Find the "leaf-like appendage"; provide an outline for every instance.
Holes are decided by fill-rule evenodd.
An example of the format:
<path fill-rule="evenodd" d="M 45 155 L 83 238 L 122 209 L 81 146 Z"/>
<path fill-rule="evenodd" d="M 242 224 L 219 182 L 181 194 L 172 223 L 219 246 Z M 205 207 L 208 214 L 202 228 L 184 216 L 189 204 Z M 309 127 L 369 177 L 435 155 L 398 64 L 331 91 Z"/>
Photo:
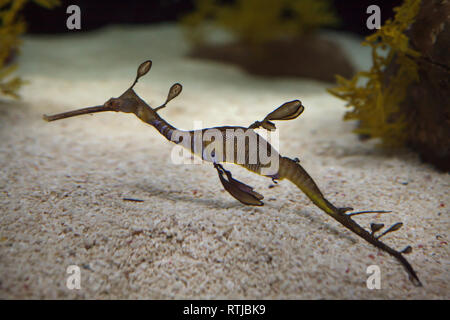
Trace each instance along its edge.
<path fill-rule="evenodd" d="M 410 246 L 408 246 L 404 248 L 401 252 L 401 253 L 406 254 L 408 254 L 412 252 L 412 247 Z"/>
<path fill-rule="evenodd" d="M 297 118 L 302 112 L 303 112 L 304 108 L 299 100 L 292 100 L 294 101 L 287 102 L 282 105 L 272 112 L 266 116 L 266 119 L 271 120 L 289 120 Z"/>
<path fill-rule="evenodd" d="M 148 60 L 144 62 L 138 67 L 137 74 L 136 80 L 137 79 L 138 79 L 148 73 L 148 72 L 151 68 L 152 64 L 152 61 L 150 60 Z"/>
<path fill-rule="evenodd" d="M 387 230 L 387 232 L 392 232 L 400 229 L 403 225 L 403 223 L 401 222 L 397 222 L 399 223 L 396 223 Z"/>
<path fill-rule="evenodd" d="M 402 222 L 398 222 L 393 225 L 387 230 L 377 237 L 377 239 L 378 239 L 389 233 L 391 233 L 391 232 L 399 230 L 403 225 L 403 223 Z"/>
<path fill-rule="evenodd" d="M 384 224 L 380 223 L 380 224 L 375 223 L 371 223 L 370 227 L 373 234 L 374 233 L 378 231 L 384 227 Z"/>
<path fill-rule="evenodd" d="M 178 83 L 176 83 L 172 85 L 169 91 L 167 99 L 165 103 L 166 104 L 170 101 L 176 97 L 181 93 L 182 89 L 182 85 Z"/>

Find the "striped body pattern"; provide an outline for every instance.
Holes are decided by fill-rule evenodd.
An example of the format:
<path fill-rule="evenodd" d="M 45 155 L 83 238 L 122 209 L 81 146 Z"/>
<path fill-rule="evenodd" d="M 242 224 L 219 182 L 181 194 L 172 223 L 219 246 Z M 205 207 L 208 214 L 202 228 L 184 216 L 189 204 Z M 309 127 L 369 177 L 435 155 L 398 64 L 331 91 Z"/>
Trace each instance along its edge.
<path fill-rule="evenodd" d="M 271 177 L 278 177 L 279 163 L 281 158 L 276 149 L 263 137 L 252 129 L 236 126 L 229 126 L 209 128 L 198 130 L 179 130 L 160 117 L 148 122 L 154 127 L 168 140 L 183 147 L 200 158 L 204 161 L 215 163 L 231 163 L 240 165 L 255 173 Z"/>
<path fill-rule="evenodd" d="M 292 182 L 306 194 L 311 200 L 315 204 L 327 212 L 332 213 L 337 210 L 330 202 L 326 200 L 322 193 L 314 181 L 298 162 L 286 157 L 281 156 L 273 146 L 269 143 L 260 135 L 253 130 L 244 127 L 232 126 L 228 126 L 186 131 L 177 129 L 162 118 L 158 116 L 158 118 L 150 122 L 166 139 L 177 144 L 181 143 L 185 148 L 205 161 L 216 163 L 224 162 L 237 164 L 257 174 L 261 174 L 262 169 L 269 166 L 269 163 L 261 161 L 260 152 L 266 152 L 267 157 L 276 157 L 279 163 L 277 171 L 270 174 L 264 174 L 268 177 L 281 180 L 286 179 Z M 203 151 L 211 150 L 216 154 L 210 154 Z M 217 155 L 219 149 L 223 155 L 222 158 Z M 216 139 L 209 139 L 210 135 Z"/>

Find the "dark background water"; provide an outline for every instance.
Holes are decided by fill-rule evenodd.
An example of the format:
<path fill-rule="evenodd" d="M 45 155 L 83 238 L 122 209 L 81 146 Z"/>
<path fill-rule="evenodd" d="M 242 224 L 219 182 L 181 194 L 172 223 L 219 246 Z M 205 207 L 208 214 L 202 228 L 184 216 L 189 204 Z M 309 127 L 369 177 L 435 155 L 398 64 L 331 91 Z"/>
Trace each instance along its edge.
<path fill-rule="evenodd" d="M 66 27 L 66 20 L 69 15 L 65 11 L 70 4 L 77 4 L 81 8 L 82 31 L 94 30 L 110 24 L 150 24 L 176 21 L 185 14 L 193 10 L 195 6 L 193 0 L 126 0 L 119 1 L 89 0 L 62 0 L 60 6 L 50 10 L 41 7 L 33 3 L 27 4 L 24 10 L 25 18 L 28 24 L 28 33 L 58 33 L 71 32 Z M 369 5 L 378 5 L 381 9 L 381 16 L 382 24 L 385 20 L 393 17 L 393 8 L 401 4 L 402 0 L 333 0 L 333 4 L 336 11 L 341 20 L 341 25 L 332 29 L 344 30 L 363 35 L 369 34 L 373 32 L 365 27 L 368 15 L 365 11 Z M 223 3 L 232 3 L 234 0 L 224 0 Z"/>

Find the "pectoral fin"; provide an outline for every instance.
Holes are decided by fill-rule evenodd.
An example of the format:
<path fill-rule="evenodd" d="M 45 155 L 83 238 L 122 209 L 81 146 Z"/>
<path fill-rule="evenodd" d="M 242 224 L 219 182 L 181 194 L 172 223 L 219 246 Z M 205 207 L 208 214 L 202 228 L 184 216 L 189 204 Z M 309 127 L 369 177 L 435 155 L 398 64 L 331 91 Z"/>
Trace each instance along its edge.
<path fill-rule="evenodd" d="M 262 206 L 264 203 L 261 201 L 264 197 L 260 194 L 255 191 L 254 192 L 252 187 L 241 182 L 233 178 L 230 172 L 224 169 L 222 165 L 218 164 L 214 164 L 219 176 L 220 181 L 226 190 L 236 199 L 242 203 L 248 205 Z"/>
<path fill-rule="evenodd" d="M 275 124 L 267 120 L 266 120 L 262 122 L 261 125 L 263 128 L 269 131 L 273 131 L 277 129 L 276 128 Z"/>

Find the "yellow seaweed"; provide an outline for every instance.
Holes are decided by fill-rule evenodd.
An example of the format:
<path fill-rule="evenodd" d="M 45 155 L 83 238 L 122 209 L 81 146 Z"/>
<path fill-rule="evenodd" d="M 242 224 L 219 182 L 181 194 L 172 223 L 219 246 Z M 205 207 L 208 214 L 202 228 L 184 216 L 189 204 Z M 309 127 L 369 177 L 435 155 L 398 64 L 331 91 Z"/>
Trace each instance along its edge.
<path fill-rule="evenodd" d="M 20 77 L 11 77 L 12 73 L 17 69 L 17 64 L 7 65 L 7 62 L 11 55 L 19 52 L 21 42 L 20 37 L 26 30 L 26 24 L 24 20 L 20 15 L 22 9 L 29 0 L 0 0 L 0 94 L 17 98 L 19 97 L 17 93 L 18 89 L 25 83 Z M 52 8 L 60 3 L 59 0 L 32 0 L 36 3 L 47 8 Z"/>
<path fill-rule="evenodd" d="M 388 147 L 395 147 L 404 145 L 407 137 L 406 130 L 408 124 L 406 115 L 401 113 L 400 105 L 405 98 L 407 89 L 411 83 L 419 80 L 418 69 L 415 59 L 421 55 L 409 46 L 409 39 L 405 32 L 413 22 L 420 8 L 421 0 L 405 0 L 401 6 L 394 9 L 396 14 L 393 20 L 388 20 L 379 30 L 367 37 L 362 44 L 372 48 L 372 60 L 373 64 L 370 70 L 359 72 L 350 80 L 337 75 L 337 87 L 327 90 L 332 94 L 346 101 L 346 106 L 353 108 L 344 115 L 344 120 L 359 120 L 359 124 L 354 133 L 366 135 L 371 138 L 380 138 L 383 146 Z M 387 76 L 386 68 L 394 63 L 396 67 L 394 74 Z M 388 55 L 383 54 L 386 50 Z"/>

